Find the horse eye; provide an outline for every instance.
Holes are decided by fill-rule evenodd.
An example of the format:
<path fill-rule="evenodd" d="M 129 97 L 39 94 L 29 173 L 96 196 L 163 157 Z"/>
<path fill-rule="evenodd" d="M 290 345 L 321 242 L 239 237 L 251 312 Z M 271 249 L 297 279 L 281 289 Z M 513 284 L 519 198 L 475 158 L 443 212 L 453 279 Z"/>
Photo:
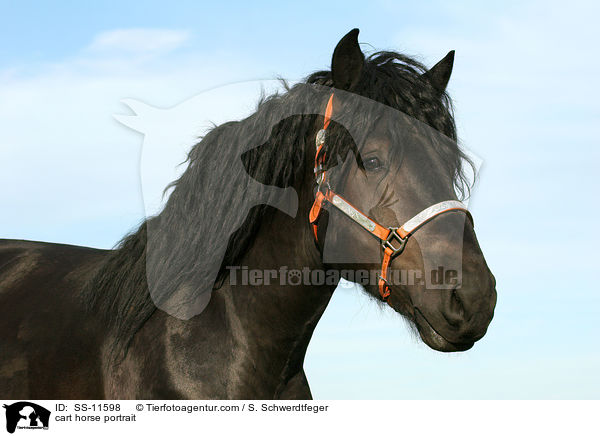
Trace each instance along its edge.
<path fill-rule="evenodd" d="M 382 168 L 382 164 L 378 157 L 371 157 L 366 159 L 363 163 L 364 167 L 367 171 L 375 171 Z"/>

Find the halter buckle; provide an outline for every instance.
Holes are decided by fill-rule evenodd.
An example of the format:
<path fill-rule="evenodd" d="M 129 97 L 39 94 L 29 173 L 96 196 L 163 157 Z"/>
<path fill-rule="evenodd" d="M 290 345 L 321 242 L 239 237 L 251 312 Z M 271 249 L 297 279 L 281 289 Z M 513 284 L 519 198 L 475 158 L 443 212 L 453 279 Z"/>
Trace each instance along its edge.
<path fill-rule="evenodd" d="M 405 247 L 408 237 L 402 238 L 397 232 L 398 228 L 389 227 L 390 232 L 387 238 L 381 242 L 382 249 L 389 248 L 392 252 L 392 258 L 402 253 Z M 400 246 L 396 247 L 392 244 L 395 240 Z"/>

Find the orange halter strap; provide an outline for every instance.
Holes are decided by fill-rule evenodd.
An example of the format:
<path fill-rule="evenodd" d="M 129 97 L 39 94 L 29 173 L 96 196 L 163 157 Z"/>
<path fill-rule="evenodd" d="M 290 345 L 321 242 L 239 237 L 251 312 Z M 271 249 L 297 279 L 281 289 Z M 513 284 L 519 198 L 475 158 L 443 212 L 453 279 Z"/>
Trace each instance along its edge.
<path fill-rule="evenodd" d="M 325 162 L 327 129 L 330 123 L 333 109 L 333 102 L 334 94 L 332 93 L 327 103 L 323 128 L 316 134 L 316 149 L 314 170 L 317 186 L 317 191 L 315 200 L 309 214 L 309 220 L 312 225 L 315 239 L 318 243 L 318 220 L 322 211 L 324 202 L 331 204 L 378 239 L 383 252 L 383 257 L 378 284 L 379 292 L 383 301 L 387 301 L 391 293 L 387 278 L 391 260 L 402 253 L 411 234 L 436 216 L 451 211 L 462 211 L 469 215 L 467 208 L 462 202 L 455 200 L 442 201 L 425 209 L 398 228 L 394 227 L 384 227 L 364 214 L 341 196 L 332 191 L 327 180 L 327 173 L 324 167 Z"/>

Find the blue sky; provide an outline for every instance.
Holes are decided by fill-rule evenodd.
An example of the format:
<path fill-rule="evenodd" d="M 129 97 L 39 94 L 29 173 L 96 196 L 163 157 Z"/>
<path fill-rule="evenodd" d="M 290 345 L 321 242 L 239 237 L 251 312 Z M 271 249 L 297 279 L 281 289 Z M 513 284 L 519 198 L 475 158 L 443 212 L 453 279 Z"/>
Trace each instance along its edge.
<path fill-rule="evenodd" d="M 233 82 L 282 76 L 293 80 L 328 65 L 335 42 L 352 27 L 359 27 L 363 50 L 394 49 L 416 56 L 431 66 L 453 48 L 457 54 L 449 90 L 455 102 L 460 140 L 483 159 L 481 177 L 470 204 L 481 246 L 498 282 L 497 313 L 486 337 L 467 353 L 445 355 L 430 350 L 413 337 L 402 320 L 370 301 L 356 289 L 338 289 L 310 345 L 305 367 L 316 398 L 598 398 L 600 381 L 598 268 L 598 147 L 600 62 L 596 45 L 600 38 L 595 21 L 600 9 L 591 2 L 508 2 L 496 5 L 480 2 L 382 2 L 303 2 L 296 5 L 275 5 L 265 2 L 200 5 L 196 2 L 179 2 L 174 6 L 159 2 L 52 3 L 0 2 L 0 181 L 5 188 L 1 192 L 0 236 L 110 247 L 145 216 L 139 167 L 142 136 L 115 122 L 113 114 L 129 112 L 119 100 L 130 97 L 161 108 L 173 107 L 205 90 Z M 252 106 L 255 98 L 249 93 L 210 119 L 235 118 Z M 383 361 L 388 372 L 377 371 Z"/>

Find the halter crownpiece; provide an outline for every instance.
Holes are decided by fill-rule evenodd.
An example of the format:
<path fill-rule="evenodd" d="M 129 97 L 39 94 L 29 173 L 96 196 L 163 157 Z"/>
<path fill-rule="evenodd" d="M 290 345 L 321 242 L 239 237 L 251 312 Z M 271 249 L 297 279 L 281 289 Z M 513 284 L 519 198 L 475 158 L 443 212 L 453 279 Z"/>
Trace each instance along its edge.
<path fill-rule="evenodd" d="M 318 243 L 318 221 L 325 201 L 332 205 L 379 240 L 383 254 L 381 269 L 379 276 L 378 286 L 380 295 L 383 301 L 387 301 L 391 293 L 387 279 L 390 264 L 393 259 L 402 253 L 411 234 L 438 215 L 451 211 L 461 211 L 469 215 L 467 208 L 462 202 L 455 200 L 446 200 L 428 207 L 406 222 L 399 228 L 382 226 L 355 207 L 349 202 L 331 189 L 327 180 L 327 172 L 324 166 L 325 162 L 327 130 L 331 120 L 334 94 L 332 93 L 327 103 L 323 128 L 316 134 L 316 148 L 314 170 L 317 186 L 316 197 L 309 214 L 309 220 L 312 225 L 315 239 Z"/>

